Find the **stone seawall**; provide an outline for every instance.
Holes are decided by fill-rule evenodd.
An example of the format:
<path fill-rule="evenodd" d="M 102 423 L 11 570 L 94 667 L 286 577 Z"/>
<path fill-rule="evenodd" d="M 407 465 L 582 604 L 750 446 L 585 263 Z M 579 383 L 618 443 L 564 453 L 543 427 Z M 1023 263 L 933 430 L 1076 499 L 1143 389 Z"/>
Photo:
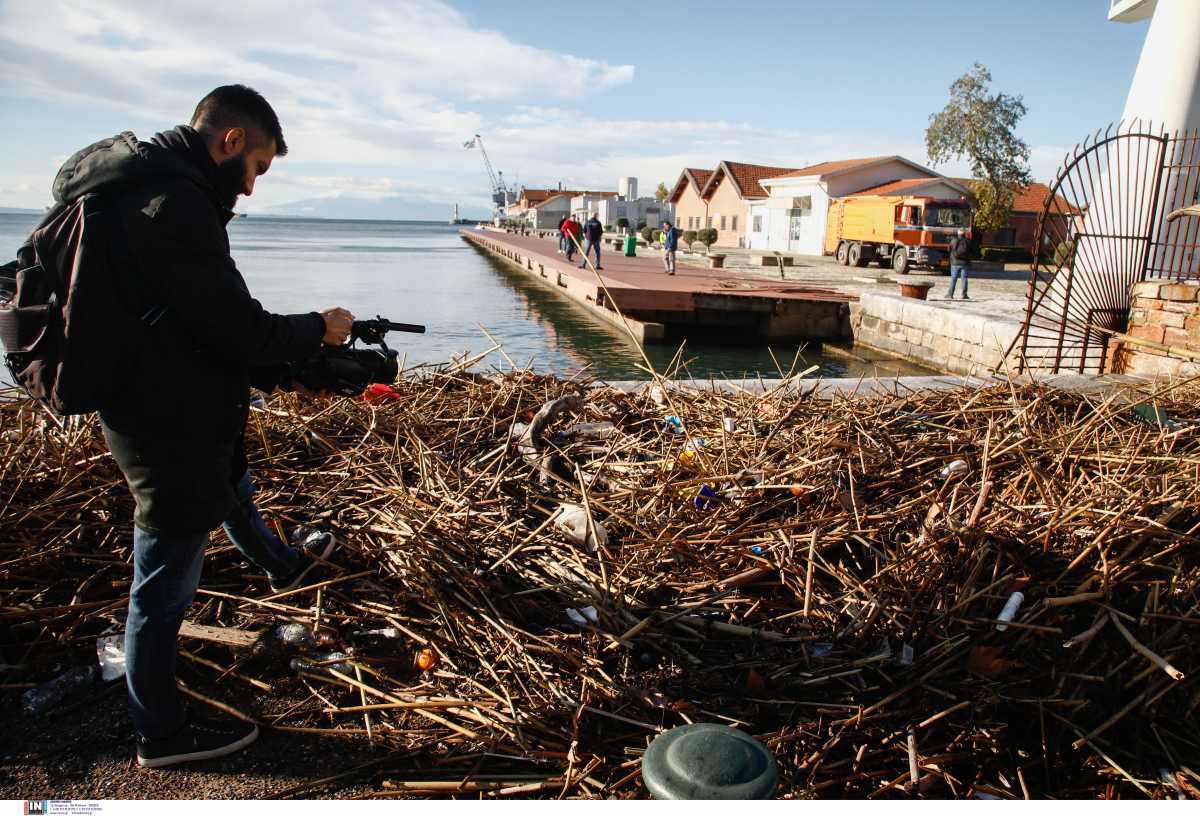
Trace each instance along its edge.
<path fill-rule="evenodd" d="M 960 310 L 953 307 L 894 295 L 864 293 L 851 310 L 851 322 L 856 343 L 949 373 L 967 376 L 985 376 L 1000 368 L 1006 351 L 1022 327 L 1019 321 Z"/>

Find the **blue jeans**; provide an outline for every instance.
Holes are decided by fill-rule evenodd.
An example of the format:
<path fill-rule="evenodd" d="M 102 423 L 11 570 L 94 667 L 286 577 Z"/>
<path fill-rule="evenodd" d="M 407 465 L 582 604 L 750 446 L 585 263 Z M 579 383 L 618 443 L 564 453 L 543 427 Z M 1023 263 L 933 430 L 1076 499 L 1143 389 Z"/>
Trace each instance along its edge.
<path fill-rule="evenodd" d="M 563 238 L 564 244 L 564 249 L 567 262 L 573 261 L 573 257 L 576 251 L 576 243 L 569 235 Z"/>
<path fill-rule="evenodd" d="M 584 244 L 583 258 L 585 262 L 580 264 L 581 268 L 586 266 L 586 261 L 589 254 L 594 248 L 595 252 L 595 267 L 599 268 L 601 264 L 600 261 L 600 248 L 601 240 L 594 241 L 588 238 Z"/>
<path fill-rule="evenodd" d="M 176 688 L 175 672 L 178 631 L 199 585 L 208 533 L 155 534 L 134 526 L 134 577 L 131 585 L 125 636 L 126 676 L 130 714 L 137 732 L 149 739 L 159 739 L 175 733 L 184 724 L 185 710 Z M 301 558 L 267 527 L 253 501 L 255 489 L 248 470 L 235 487 L 238 501 L 223 527 L 240 553 L 273 578 L 282 578 L 294 572 Z"/>
<path fill-rule="evenodd" d="M 949 291 L 947 297 L 953 298 L 958 280 L 961 278 L 962 284 L 962 294 L 963 298 L 968 298 L 968 266 L 965 264 L 952 264 L 950 271 L 951 278 Z"/>

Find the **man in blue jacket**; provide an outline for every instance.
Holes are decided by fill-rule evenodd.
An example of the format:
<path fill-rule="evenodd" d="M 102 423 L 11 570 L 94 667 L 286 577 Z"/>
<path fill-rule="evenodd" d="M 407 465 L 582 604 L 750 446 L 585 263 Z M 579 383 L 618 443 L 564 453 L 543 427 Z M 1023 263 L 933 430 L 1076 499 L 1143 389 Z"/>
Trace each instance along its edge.
<path fill-rule="evenodd" d="M 157 767 L 229 754 L 255 741 L 259 730 L 250 722 L 209 720 L 185 709 L 175 685 L 178 629 L 197 591 L 210 531 L 222 524 L 241 553 L 267 574 L 273 593 L 300 585 L 313 565 L 329 555 L 335 544 L 331 533 L 317 533 L 290 547 L 270 532 L 255 508 L 243 441 L 252 384 L 267 391 L 279 383 L 285 363 L 314 355 L 322 345 L 341 345 L 350 333 L 353 316 L 341 307 L 292 315 L 270 314 L 251 294 L 232 258 L 226 229 L 238 196 L 252 194 L 256 180 L 286 148 L 278 120 L 268 102 L 251 89 L 236 84 L 215 89 L 199 103 L 190 122 L 141 142 L 129 132 L 93 145 L 72 156 L 61 168 L 52 187 L 56 201 L 65 202 L 94 191 L 110 194 L 119 219 L 121 242 L 138 286 L 130 295 L 137 314 L 157 313 L 127 365 L 119 397 L 99 412 L 105 440 L 134 498 L 133 571 L 125 633 L 126 675 L 130 714 L 137 732 L 137 763 Z"/>
<path fill-rule="evenodd" d="M 604 231 L 603 226 L 596 216 L 592 215 L 585 223 L 583 228 L 585 239 L 583 259 L 579 266 L 582 268 L 586 266 L 588 255 L 594 248 L 595 252 L 595 266 L 597 270 L 602 269 L 600 262 L 600 247 Z"/>
<path fill-rule="evenodd" d="M 678 245 L 679 235 L 679 230 L 672 225 L 671 222 L 664 220 L 662 225 L 664 230 L 663 238 L 664 254 L 664 266 L 666 274 L 671 275 L 676 275 L 676 253 Z"/>

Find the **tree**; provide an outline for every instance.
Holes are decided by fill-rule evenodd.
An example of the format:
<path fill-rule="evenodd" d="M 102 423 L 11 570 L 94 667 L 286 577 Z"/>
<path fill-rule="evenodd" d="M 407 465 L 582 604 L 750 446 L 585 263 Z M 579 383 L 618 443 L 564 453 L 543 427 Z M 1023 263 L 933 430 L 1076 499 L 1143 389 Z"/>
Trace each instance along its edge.
<path fill-rule="evenodd" d="M 620 217 L 617 221 L 617 225 L 619 229 L 624 230 L 628 229 L 630 225 L 629 219 L 625 217 Z"/>
<path fill-rule="evenodd" d="M 706 228 L 698 231 L 697 236 L 700 241 L 706 246 L 706 249 L 711 249 L 712 244 L 716 242 L 719 236 L 716 228 Z"/>
<path fill-rule="evenodd" d="M 652 227 L 648 226 L 643 226 L 640 231 L 640 235 L 646 242 L 648 244 L 654 243 L 654 231 Z"/>
<path fill-rule="evenodd" d="M 982 65 L 977 63 L 950 86 L 950 102 L 942 111 L 931 115 L 926 135 L 927 154 L 934 166 L 964 157 L 969 161 L 976 180 L 970 186 L 977 203 L 975 223 L 981 230 L 1000 229 L 1006 226 L 1016 190 L 1022 189 L 1031 183 L 1028 146 L 1014 134 L 1014 129 L 1026 112 L 1022 97 L 988 93 L 992 74 Z"/>
<path fill-rule="evenodd" d="M 695 230 L 685 230 L 682 235 L 682 238 L 685 244 L 687 244 L 689 248 L 697 241 L 697 234 Z"/>
<path fill-rule="evenodd" d="M 660 202 L 666 201 L 670 196 L 670 192 L 664 182 L 660 182 L 655 193 L 655 198 Z"/>

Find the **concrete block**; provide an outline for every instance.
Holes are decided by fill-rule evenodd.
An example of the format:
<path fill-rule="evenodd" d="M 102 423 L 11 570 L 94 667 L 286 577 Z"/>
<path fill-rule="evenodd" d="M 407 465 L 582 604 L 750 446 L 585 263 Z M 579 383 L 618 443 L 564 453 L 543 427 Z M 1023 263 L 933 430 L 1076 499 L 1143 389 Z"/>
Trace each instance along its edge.
<path fill-rule="evenodd" d="M 1160 291 L 1161 283 L 1154 281 L 1145 281 L 1134 284 L 1131 290 L 1131 296 L 1134 297 L 1156 299 L 1160 297 Z"/>
<path fill-rule="evenodd" d="M 1129 328 L 1128 334 L 1135 339 L 1150 341 L 1151 342 L 1162 343 L 1165 335 L 1165 328 L 1160 325 L 1143 325 Z"/>
<path fill-rule="evenodd" d="M 1164 331 L 1164 337 L 1163 341 L 1166 345 L 1173 346 L 1182 346 L 1186 347 L 1191 339 L 1189 333 L 1181 328 L 1166 328 Z"/>
<path fill-rule="evenodd" d="M 1183 329 L 1185 324 L 1186 315 L 1182 313 L 1170 311 L 1161 310 L 1155 311 L 1147 312 L 1146 325 L 1155 326 L 1162 326 L 1168 328 Z"/>
<path fill-rule="evenodd" d="M 1192 314 L 1196 313 L 1198 305 L 1195 301 L 1158 301 L 1161 305 L 1162 311 L 1178 312 Z"/>
<path fill-rule="evenodd" d="M 1136 297 L 1131 301 L 1134 307 L 1150 310 L 1163 309 L 1163 301 L 1156 298 Z"/>
<path fill-rule="evenodd" d="M 1186 284 L 1165 284 L 1160 287 L 1159 296 L 1162 300 L 1181 301 L 1195 301 L 1200 288 L 1194 285 Z"/>

